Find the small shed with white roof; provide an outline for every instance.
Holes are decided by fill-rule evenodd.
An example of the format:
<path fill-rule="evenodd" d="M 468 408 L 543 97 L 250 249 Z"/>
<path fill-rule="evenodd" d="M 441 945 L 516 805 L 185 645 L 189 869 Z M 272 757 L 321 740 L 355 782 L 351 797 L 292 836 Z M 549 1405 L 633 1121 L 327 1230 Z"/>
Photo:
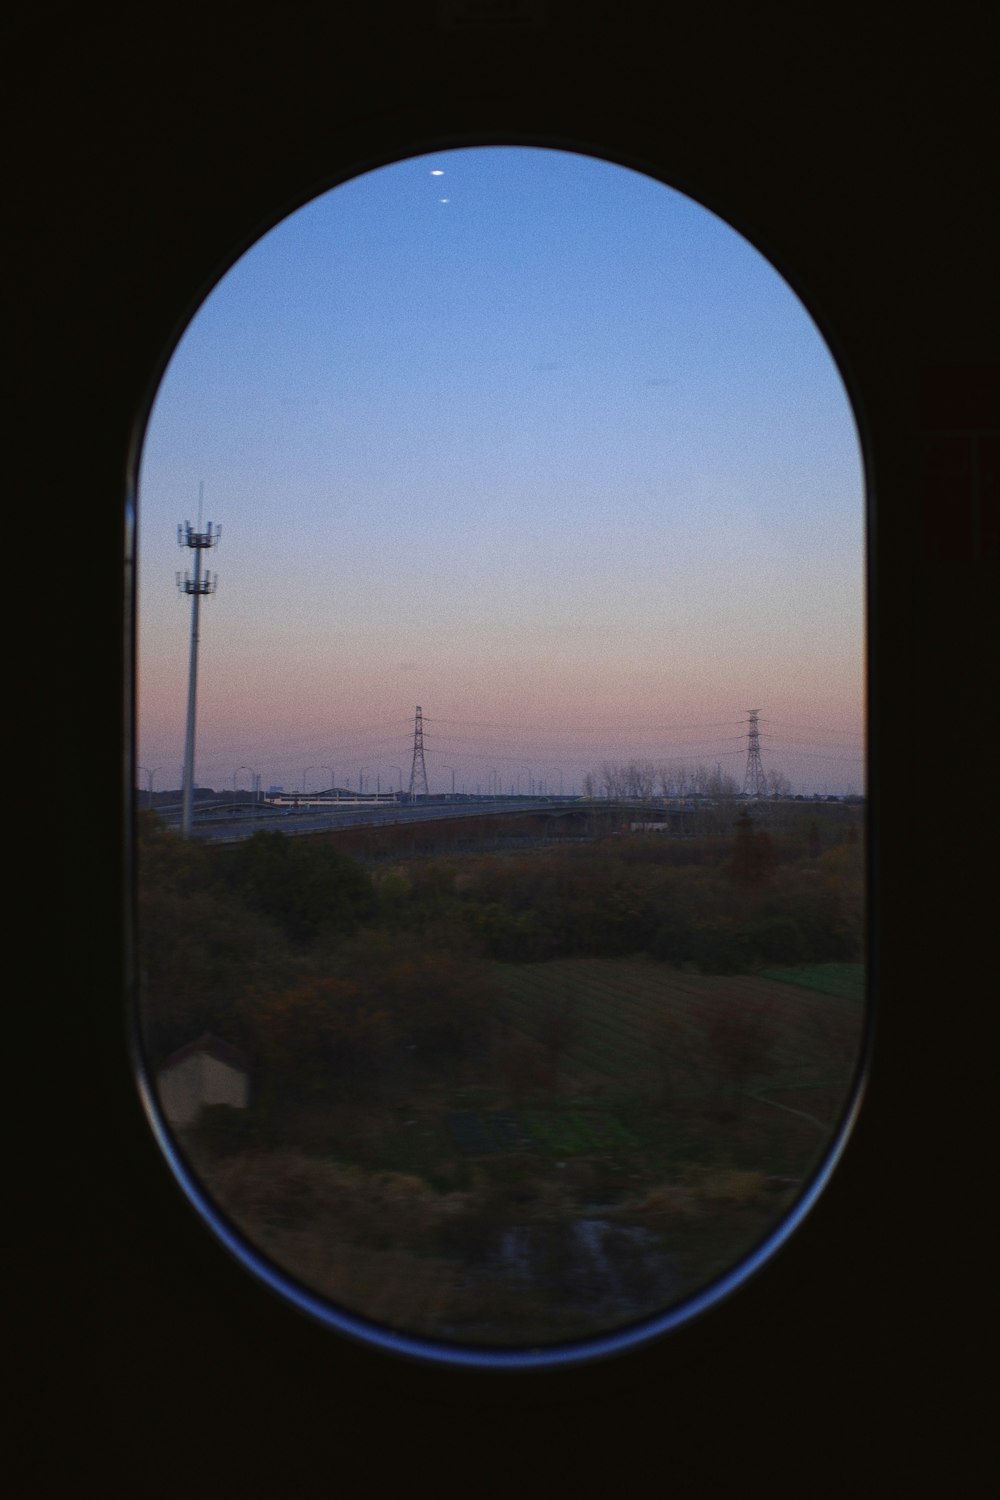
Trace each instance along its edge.
<path fill-rule="evenodd" d="M 249 1099 L 249 1059 L 240 1049 L 208 1032 L 175 1052 L 164 1061 L 157 1074 L 157 1091 L 161 1105 L 169 1123 L 176 1128 L 195 1124 L 203 1106 L 223 1104 L 236 1108 L 247 1108 Z"/>

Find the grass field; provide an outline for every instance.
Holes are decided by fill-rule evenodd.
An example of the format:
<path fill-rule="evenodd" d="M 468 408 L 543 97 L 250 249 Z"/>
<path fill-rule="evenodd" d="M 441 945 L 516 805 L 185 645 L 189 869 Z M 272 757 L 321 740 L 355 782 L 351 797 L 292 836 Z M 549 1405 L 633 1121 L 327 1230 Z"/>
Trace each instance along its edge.
<path fill-rule="evenodd" d="M 790 967 L 775 967 L 760 971 L 758 977 L 795 985 L 824 994 L 864 1003 L 866 989 L 866 973 L 864 964 L 825 963 Z"/>
<path fill-rule="evenodd" d="M 536 964 L 496 966 L 495 976 L 504 993 L 503 1014 L 513 1028 L 536 1043 L 543 1039 L 547 1020 L 554 1012 L 565 1016 L 568 1036 L 558 1065 L 565 1083 L 582 1091 L 616 1086 L 647 1095 L 661 1087 L 665 1054 L 690 1075 L 682 1091 L 693 1096 L 705 1091 L 704 1075 L 719 1071 L 711 1059 L 712 1041 L 724 1023 L 752 1017 L 760 1034 L 756 1067 L 747 1068 L 747 1090 L 848 1086 L 861 1038 L 856 1000 L 863 997 L 863 969 L 852 965 L 823 965 L 751 976 L 709 976 L 685 973 L 642 959 L 579 959 Z"/>
<path fill-rule="evenodd" d="M 200 1165 L 212 1193 L 251 1239 L 294 1275 L 337 1302 L 408 1330 L 496 1344 L 539 1343 L 608 1329 L 676 1302 L 733 1265 L 782 1219 L 824 1156 L 849 1098 L 861 1039 L 860 977 L 844 965 L 752 976 L 704 976 L 635 957 L 492 966 L 497 992 L 494 1045 L 475 1067 L 444 1074 L 418 1065 L 368 1106 L 316 1102 L 276 1140 L 232 1156 L 207 1156 Z"/>
<path fill-rule="evenodd" d="M 206 1030 L 246 1050 L 250 1069 L 250 1108 L 209 1105 L 181 1143 L 218 1206 L 275 1264 L 337 1304 L 395 1327 L 463 1341 L 530 1345 L 593 1334 L 669 1308 L 737 1264 L 782 1222 L 827 1156 L 852 1098 L 866 1019 L 864 968 L 850 962 L 776 965 L 757 973 L 707 974 L 753 962 L 755 953 L 857 956 L 863 907 L 862 852 L 855 824 L 809 810 L 809 827 L 764 830 L 776 863 L 771 891 L 759 886 L 752 829 L 680 840 L 614 839 L 493 853 L 482 842 L 507 836 L 476 821 L 467 852 L 408 829 L 402 847 L 358 847 L 376 875 L 341 867 L 321 840 L 272 866 L 270 845 L 243 874 L 232 862 L 200 863 L 152 838 L 144 855 L 143 940 L 150 956 L 145 1018 L 162 1058 Z M 349 893 L 365 916 L 351 938 L 332 919 Z M 784 924 L 763 919 L 787 895 L 797 916 Z"/>

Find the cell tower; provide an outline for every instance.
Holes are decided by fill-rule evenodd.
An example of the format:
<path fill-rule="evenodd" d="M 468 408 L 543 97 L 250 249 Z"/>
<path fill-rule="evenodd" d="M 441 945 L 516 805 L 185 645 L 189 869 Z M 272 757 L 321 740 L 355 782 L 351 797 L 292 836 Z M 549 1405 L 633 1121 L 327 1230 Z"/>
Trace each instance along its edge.
<path fill-rule="evenodd" d="M 218 576 L 202 570 L 202 554 L 217 544 L 221 534 L 221 527 L 208 523 L 205 530 L 201 529 L 202 486 L 199 497 L 199 520 L 197 530 L 188 522 L 178 526 L 178 544 L 194 551 L 194 574 L 177 572 L 177 585 L 181 593 L 190 596 L 192 605 L 190 645 L 189 674 L 181 828 L 182 836 L 190 837 L 192 829 L 198 644 L 199 640 L 199 610 L 201 598 L 214 593 Z"/>
<path fill-rule="evenodd" d="M 409 795 L 412 800 L 419 793 L 429 797 L 429 790 L 424 755 L 422 707 L 416 706 L 414 734 L 413 759 L 409 787 Z"/>
<path fill-rule="evenodd" d="M 755 797 L 766 796 L 766 783 L 760 756 L 759 729 L 758 722 L 759 710 L 748 710 L 749 719 L 747 760 L 742 793 Z"/>

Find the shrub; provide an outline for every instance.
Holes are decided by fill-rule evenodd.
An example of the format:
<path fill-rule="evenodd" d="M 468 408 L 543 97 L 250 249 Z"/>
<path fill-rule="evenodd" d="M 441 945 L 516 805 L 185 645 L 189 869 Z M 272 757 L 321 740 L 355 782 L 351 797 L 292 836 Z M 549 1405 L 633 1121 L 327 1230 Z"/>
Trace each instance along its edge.
<path fill-rule="evenodd" d="M 223 869 L 227 881 L 249 907 L 275 921 L 293 941 L 309 944 L 323 932 L 340 935 L 353 932 L 375 909 L 375 895 L 370 878 L 360 866 L 330 844 L 291 838 L 277 832 L 260 832 L 225 855 Z"/>
<path fill-rule="evenodd" d="M 720 918 L 714 920 L 697 922 L 693 930 L 691 944 L 691 956 L 702 973 L 725 974 L 744 972 L 749 966 L 751 950 L 744 933 L 731 919 Z"/>
<path fill-rule="evenodd" d="M 736 1093 L 741 1092 L 750 1078 L 761 1071 L 770 1056 L 775 1038 L 773 1014 L 765 1003 L 729 1001 L 709 1016 L 707 1023 L 708 1039 L 719 1065 Z"/>
<path fill-rule="evenodd" d="M 758 964 L 769 963 L 793 964 L 802 961 L 804 954 L 803 936 L 796 922 L 791 917 L 775 917 L 744 925 L 739 930 L 740 941 L 745 945 L 750 962 Z"/>
<path fill-rule="evenodd" d="M 226 1156 L 255 1147 L 259 1142 L 261 1133 L 258 1118 L 249 1110 L 225 1104 L 203 1105 L 191 1133 L 191 1145 L 195 1153 L 202 1151 L 219 1156 Z"/>
<path fill-rule="evenodd" d="M 398 1042 L 419 1046 L 425 1058 L 467 1056 L 486 1040 L 493 989 L 488 972 L 478 959 L 467 936 L 459 931 L 430 929 L 420 934 L 372 932 L 362 934 L 344 950 L 338 965 L 342 978 L 356 987 L 359 993 L 386 1015 Z"/>
<path fill-rule="evenodd" d="M 279 994 L 259 997 L 248 1003 L 256 1054 L 260 1059 L 266 1084 L 281 1094 L 295 1093 L 300 1096 L 325 1092 L 336 1083 L 339 1091 L 364 1096 L 377 1091 L 378 1075 L 385 1055 L 395 1037 L 388 1010 L 352 981 L 339 978 L 310 978 Z"/>
<path fill-rule="evenodd" d="M 755 889 L 765 885 L 777 867 L 778 857 L 771 836 L 764 830 L 756 827 L 745 808 L 737 819 L 735 844 L 729 868 L 730 877 L 734 883 L 746 889 Z"/>

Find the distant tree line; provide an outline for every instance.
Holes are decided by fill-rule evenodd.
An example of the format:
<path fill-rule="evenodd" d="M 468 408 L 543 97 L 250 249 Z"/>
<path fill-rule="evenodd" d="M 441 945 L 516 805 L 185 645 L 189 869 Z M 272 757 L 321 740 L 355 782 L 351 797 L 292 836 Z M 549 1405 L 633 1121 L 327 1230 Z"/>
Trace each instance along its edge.
<path fill-rule="evenodd" d="M 248 1050 L 273 1101 L 325 1091 L 377 1091 L 388 1067 L 461 1065 L 488 1049 L 497 962 L 533 963 L 569 956 L 615 957 L 637 955 L 706 973 L 746 972 L 770 964 L 860 960 L 863 946 L 864 878 L 860 819 L 841 808 L 807 810 L 784 831 L 768 830 L 743 805 L 724 833 L 684 838 L 629 834 L 523 852 L 409 859 L 367 868 L 323 838 L 292 838 L 270 830 L 223 851 L 178 839 L 149 814 L 140 819 L 138 900 L 141 1003 L 147 1049 L 154 1064 L 207 1030 Z M 562 1033 L 555 1023 L 548 1045 L 556 1049 Z"/>
<path fill-rule="evenodd" d="M 598 769 L 585 775 L 582 783 L 583 795 L 589 798 L 598 797 L 646 800 L 658 796 L 673 798 L 704 797 L 723 800 L 735 798 L 742 791 L 742 784 L 718 766 L 710 767 L 703 763 L 657 762 L 647 759 L 633 759 L 626 762 L 604 760 Z M 791 783 L 782 773 L 773 770 L 766 774 L 768 796 L 785 797 L 791 794 Z"/>

